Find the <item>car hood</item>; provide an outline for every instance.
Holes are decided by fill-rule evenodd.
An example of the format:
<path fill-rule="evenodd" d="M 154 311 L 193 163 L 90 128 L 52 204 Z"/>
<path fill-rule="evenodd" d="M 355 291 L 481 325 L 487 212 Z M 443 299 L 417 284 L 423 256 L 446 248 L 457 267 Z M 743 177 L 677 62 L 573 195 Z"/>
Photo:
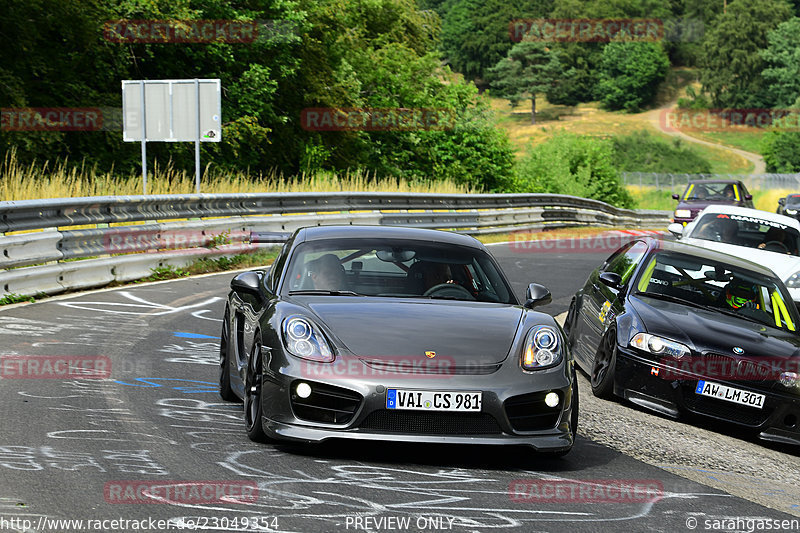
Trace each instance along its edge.
<path fill-rule="evenodd" d="M 765 266 L 771 269 L 781 280 L 785 282 L 794 274 L 800 271 L 800 257 L 786 254 L 742 246 L 701 239 L 686 237 L 680 241 L 704 248 L 718 251 L 739 257 Z"/>
<path fill-rule="evenodd" d="M 647 332 L 683 343 L 694 349 L 696 353 L 704 354 L 710 352 L 738 358 L 750 357 L 781 362 L 787 369 L 796 369 L 800 360 L 800 337 L 795 333 L 761 325 L 751 321 L 711 311 L 653 298 L 643 295 L 632 296 L 629 300 L 642 321 Z M 743 350 L 743 354 L 735 356 L 734 346 Z"/>
<path fill-rule="evenodd" d="M 501 304 L 409 299 L 409 300 L 348 297 L 307 298 L 302 304 L 311 311 L 350 352 L 365 359 L 381 359 L 385 360 L 424 357 L 426 352 L 435 352 L 437 358 L 441 356 L 451 358 L 457 365 L 468 364 L 484 365 L 504 361 L 512 347 L 523 312 L 523 307 Z"/>

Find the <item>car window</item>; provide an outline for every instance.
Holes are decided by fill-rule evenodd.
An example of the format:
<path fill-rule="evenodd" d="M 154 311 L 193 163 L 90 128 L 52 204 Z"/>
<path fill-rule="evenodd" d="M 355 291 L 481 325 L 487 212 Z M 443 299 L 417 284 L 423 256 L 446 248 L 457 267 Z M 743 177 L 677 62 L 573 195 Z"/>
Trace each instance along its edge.
<path fill-rule="evenodd" d="M 312 241 L 298 245 L 290 258 L 281 294 L 303 291 L 345 291 L 372 297 L 424 297 L 506 303 L 517 303 L 508 283 L 490 256 L 482 250 L 456 245 L 424 243 L 420 241 L 350 239 L 331 241 Z"/>
<path fill-rule="evenodd" d="M 621 276 L 623 285 L 628 281 L 647 250 L 647 245 L 641 241 L 636 241 L 624 252 L 611 259 L 604 271 L 609 272 L 614 272 Z"/>
<path fill-rule="evenodd" d="M 764 325 L 796 332 L 798 321 L 797 311 L 788 293 L 778 279 L 740 268 L 735 268 L 725 263 L 672 252 L 658 252 L 650 257 L 636 285 L 638 293 L 684 302 L 688 305 L 699 306 L 739 316 Z"/>
<path fill-rule="evenodd" d="M 800 255 L 800 233 L 795 227 L 756 216 L 719 213 L 708 213 L 699 218 L 687 236 L 693 238 L 730 244 L 796 256 Z"/>
<path fill-rule="evenodd" d="M 738 202 L 742 200 L 746 194 L 737 183 L 725 182 L 695 182 L 689 184 L 683 196 L 683 200 L 688 201 L 713 201 L 717 202 L 721 201 Z"/>

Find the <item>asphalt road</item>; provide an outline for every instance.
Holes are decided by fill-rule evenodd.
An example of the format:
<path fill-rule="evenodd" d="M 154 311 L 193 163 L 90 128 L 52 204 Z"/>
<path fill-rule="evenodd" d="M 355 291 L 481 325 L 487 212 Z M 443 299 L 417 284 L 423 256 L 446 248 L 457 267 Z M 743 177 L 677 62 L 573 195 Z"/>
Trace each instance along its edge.
<path fill-rule="evenodd" d="M 691 531 L 747 531 L 759 526 L 747 519 L 796 520 L 785 524 L 800 530 L 799 450 L 749 441 L 719 426 L 671 421 L 625 404 L 594 399 L 582 375 L 579 439 L 572 452 L 562 459 L 541 458 L 524 448 L 341 443 L 312 446 L 258 445 L 247 440 L 241 419 L 241 405 L 222 402 L 216 392 L 219 323 L 231 273 L 210 276 L 90 293 L 0 309 L 0 355 L 8 357 L 46 356 L 87 360 L 111 372 L 105 379 L 21 379 L 5 370 L 0 383 L 0 531 L 181 531 L 181 527 L 215 531 L 296 531 L 307 532 L 378 531 Z M 556 315 L 565 312 L 572 294 L 609 251 L 531 250 L 502 244 L 491 247 L 521 297 L 529 281 L 546 284 L 553 293 L 553 304 L 542 309 Z M 148 523 L 110 523 L 114 520 L 172 520 L 170 525 Z M 56 520 L 107 520 L 78 525 L 48 522 Z M 150 493 L 136 490 L 147 482 Z M 618 490 L 633 485 L 644 490 Z"/>

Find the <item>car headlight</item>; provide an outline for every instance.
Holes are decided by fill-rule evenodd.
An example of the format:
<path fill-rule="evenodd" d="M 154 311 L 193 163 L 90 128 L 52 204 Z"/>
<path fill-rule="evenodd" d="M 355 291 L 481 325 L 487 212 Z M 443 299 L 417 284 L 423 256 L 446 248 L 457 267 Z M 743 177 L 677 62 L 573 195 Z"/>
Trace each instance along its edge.
<path fill-rule="evenodd" d="M 677 218 L 690 218 L 691 216 L 691 211 L 687 209 L 676 209 L 674 213 L 674 217 Z"/>
<path fill-rule="evenodd" d="M 800 393 L 800 375 L 795 372 L 782 372 L 779 379 L 781 384 L 787 388 L 794 390 L 796 392 Z"/>
<path fill-rule="evenodd" d="M 292 316 L 285 319 L 283 323 L 283 338 L 286 348 L 291 354 L 300 358 L 312 360 L 320 362 L 332 362 L 334 359 L 334 355 L 327 342 L 319 330 L 313 326 L 312 322 L 305 318 L 300 316 Z"/>
<path fill-rule="evenodd" d="M 686 345 L 657 336 L 645 333 L 638 333 L 630 340 L 630 345 L 635 348 L 656 355 L 663 356 L 667 355 L 677 359 L 690 355 L 691 351 Z"/>
<path fill-rule="evenodd" d="M 789 215 L 793 215 L 797 214 L 798 210 L 794 209 L 785 209 L 785 213 Z"/>
<path fill-rule="evenodd" d="M 796 288 L 800 287 L 800 270 L 792 275 L 786 280 L 785 284 L 787 288 Z"/>
<path fill-rule="evenodd" d="M 531 329 L 526 336 L 522 355 L 521 366 L 526 370 L 538 370 L 555 366 L 560 363 L 563 358 L 559 336 L 555 329 L 548 326 L 539 326 Z"/>

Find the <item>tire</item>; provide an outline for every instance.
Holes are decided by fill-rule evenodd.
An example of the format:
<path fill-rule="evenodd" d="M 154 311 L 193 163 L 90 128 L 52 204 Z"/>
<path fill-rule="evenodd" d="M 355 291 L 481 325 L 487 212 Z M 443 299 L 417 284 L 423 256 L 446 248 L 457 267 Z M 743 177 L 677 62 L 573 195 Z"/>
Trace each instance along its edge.
<path fill-rule="evenodd" d="M 232 389 L 230 383 L 230 363 L 229 359 L 230 339 L 229 319 L 230 315 L 229 308 L 226 304 L 220 340 L 220 364 L 219 393 L 221 398 L 226 401 L 237 402 L 241 402 Z"/>
<path fill-rule="evenodd" d="M 257 332 L 254 338 L 253 345 L 249 359 L 245 382 L 244 413 L 245 426 L 248 437 L 253 441 L 258 442 L 269 442 L 269 439 L 263 429 L 262 422 L 262 415 L 263 411 L 262 398 L 263 377 L 262 368 L 261 345 L 261 337 L 260 332 Z"/>
<path fill-rule="evenodd" d="M 590 380 L 593 394 L 600 398 L 609 399 L 613 397 L 614 379 L 616 360 L 616 330 L 612 328 L 606 333 L 600 346 L 593 360 L 590 376 Z"/>

